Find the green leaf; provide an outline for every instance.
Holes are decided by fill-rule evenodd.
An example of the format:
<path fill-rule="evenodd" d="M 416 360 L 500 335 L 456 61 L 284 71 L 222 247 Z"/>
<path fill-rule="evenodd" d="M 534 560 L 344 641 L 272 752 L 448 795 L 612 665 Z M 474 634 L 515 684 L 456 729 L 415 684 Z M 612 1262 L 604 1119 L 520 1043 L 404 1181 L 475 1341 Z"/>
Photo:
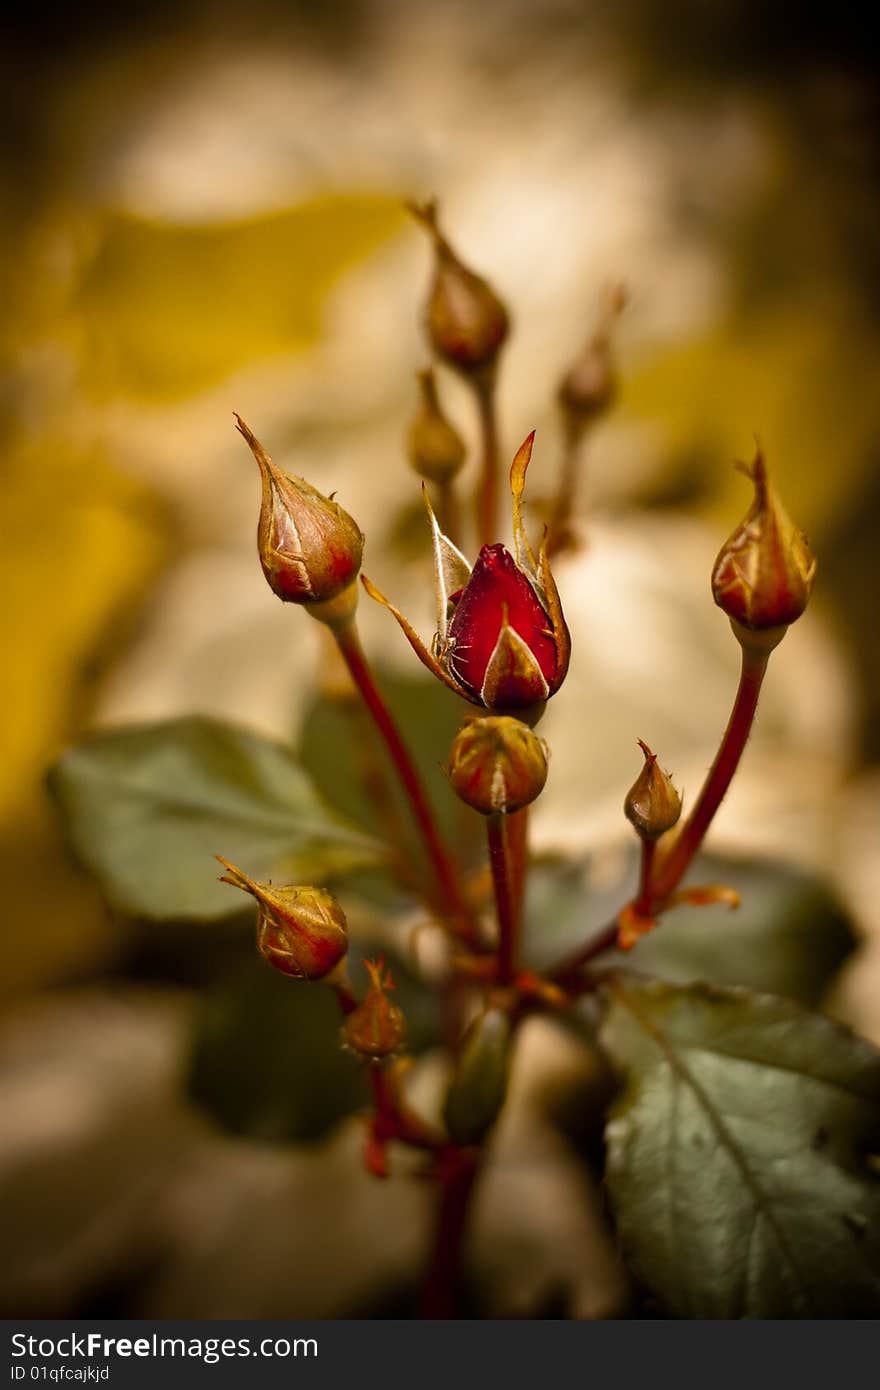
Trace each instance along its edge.
<path fill-rule="evenodd" d="M 50 787 L 64 815 L 75 852 L 98 879 L 108 900 L 121 910 L 156 918 L 187 917 L 210 919 L 240 912 L 241 896 L 219 881 L 213 854 L 220 852 L 254 877 L 316 882 L 382 858 L 382 847 L 327 806 L 290 750 L 243 728 L 204 717 L 186 717 L 171 722 L 98 732 L 67 752 L 50 772 Z"/>
<path fill-rule="evenodd" d="M 705 986 L 677 987 L 621 975 L 608 984 L 611 1006 L 605 1033 L 606 1046 L 627 1081 L 607 1124 L 607 1183 L 623 1248 L 638 1275 L 672 1315 L 694 1319 L 857 1317 L 880 1313 L 880 1181 L 866 1159 L 880 1147 L 880 1052 L 831 1021 L 779 998 Z"/>
<path fill-rule="evenodd" d="M 235 979 L 207 994 L 198 1014 L 188 1084 L 189 1095 L 225 1130 L 266 1141 L 319 1140 L 341 1119 L 366 1105 L 367 1095 L 362 1065 L 340 1045 L 340 1012 L 333 990 L 327 987 L 290 980 L 258 960 L 239 971 Z"/>
<path fill-rule="evenodd" d="M 371 781 L 378 767 L 383 781 L 382 792 L 399 821 L 400 834 L 412 836 L 413 850 L 422 853 L 412 828 L 412 815 L 399 790 L 396 775 L 379 738 L 360 702 L 320 697 L 308 708 L 299 737 L 299 757 L 325 795 L 349 818 L 374 831 L 377 824 L 377 788 Z M 449 787 L 443 768 L 451 742 L 468 711 L 466 705 L 435 679 L 405 676 L 380 667 L 376 673 L 377 683 L 407 743 L 441 827 L 448 839 L 467 854 L 481 852 L 484 832 L 479 817 L 461 804 Z"/>
<path fill-rule="evenodd" d="M 636 946 L 627 960 L 636 970 L 678 983 L 701 980 L 720 985 L 739 985 L 816 1004 L 855 942 L 844 910 L 824 881 L 799 869 L 770 861 L 728 859 L 702 855 L 688 881 L 725 884 L 739 891 L 742 905 L 734 912 L 722 906 L 680 907 L 664 915 L 659 926 Z M 537 864 L 530 878 L 527 902 L 526 947 L 529 963 L 539 969 L 573 950 L 603 928 L 635 889 L 637 866 L 635 854 L 625 860 L 612 882 L 593 889 L 590 862 L 552 861 Z"/>

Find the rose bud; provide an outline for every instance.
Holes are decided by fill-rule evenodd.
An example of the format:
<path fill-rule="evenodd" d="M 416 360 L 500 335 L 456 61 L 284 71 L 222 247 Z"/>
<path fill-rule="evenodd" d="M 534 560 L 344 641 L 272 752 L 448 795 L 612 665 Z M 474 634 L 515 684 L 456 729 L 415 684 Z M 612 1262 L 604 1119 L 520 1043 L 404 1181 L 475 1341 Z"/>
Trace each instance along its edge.
<path fill-rule="evenodd" d="M 507 1014 L 499 1008 L 489 1008 L 473 1022 L 465 1035 L 444 1106 L 444 1120 L 450 1136 L 456 1144 L 471 1145 L 480 1143 L 500 1112 L 506 1098 L 511 1057 L 511 1025 Z"/>
<path fill-rule="evenodd" d="M 547 778 L 548 758 L 546 743 L 521 721 L 507 716 L 489 716 L 469 720 L 453 739 L 447 770 L 453 788 L 461 799 L 481 814 L 512 813 L 530 804 L 542 791 Z"/>
<path fill-rule="evenodd" d="M 293 978 L 317 981 L 326 978 L 346 955 L 348 943 L 346 918 L 339 904 L 329 892 L 315 887 L 273 886 L 252 881 L 239 869 L 221 856 L 215 856 L 228 872 L 219 879 L 249 893 L 258 902 L 257 937 L 258 949 L 263 958 L 276 969 Z"/>
<path fill-rule="evenodd" d="M 577 433 L 607 410 L 615 399 L 618 383 L 612 350 L 611 334 L 613 323 L 626 305 L 626 290 L 619 285 L 613 288 L 607 296 L 597 328 L 561 381 L 558 391 L 558 399 L 569 429 Z"/>
<path fill-rule="evenodd" d="M 431 368 L 417 374 L 421 398 L 419 408 L 410 426 L 407 437 L 408 457 L 413 468 L 421 477 L 439 484 L 451 482 L 461 469 L 465 459 L 466 450 L 462 438 L 442 412 L 439 404 L 434 373 Z"/>
<path fill-rule="evenodd" d="M 343 1040 L 350 1048 L 366 1057 L 376 1059 L 385 1057 L 394 1052 L 402 1045 L 407 1030 L 403 1011 L 386 996 L 396 988 L 391 972 L 385 970 L 384 958 L 376 960 L 364 960 L 364 966 L 372 982 L 364 1000 L 347 1017 L 342 1029 Z"/>
<path fill-rule="evenodd" d="M 451 541 L 441 532 L 425 494 L 434 542 L 437 612 L 437 632 L 430 652 L 406 618 L 364 577 L 363 582 L 371 596 L 392 612 L 420 660 L 445 684 L 473 704 L 501 713 L 512 712 L 535 723 L 549 697 L 560 687 L 568 670 L 570 639 L 546 553 L 546 537 L 536 560 L 525 532 L 522 516 L 522 496 L 535 434 L 523 443 L 512 464 L 510 480 L 513 503 L 514 556 L 501 544 L 482 547 L 473 570 Z"/>
<path fill-rule="evenodd" d="M 643 752 L 645 761 L 640 774 L 628 793 L 624 803 L 625 815 L 643 840 L 653 840 L 658 838 L 677 823 L 681 815 L 682 803 L 681 796 L 673 785 L 670 776 L 659 767 L 656 757 L 643 741 L 639 740 L 639 745 Z"/>
<path fill-rule="evenodd" d="M 364 538 L 353 518 L 333 500 L 324 496 L 303 479 L 289 476 L 279 470 L 246 424 L 236 414 L 237 428 L 247 442 L 259 466 L 262 483 L 262 500 L 258 531 L 258 548 L 263 571 L 272 590 L 283 601 L 315 606 L 333 600 L 354 583 L 361 565 Z M 323 615 L 315 608 L 313 616 Z"/>
<path fill-rule="evenodd" d="M 430 341 L 438 356 L 465 375 L 470 376 L 493 368 L 509 330 L 509 318 L 506 308 L 485 280 L 465 267 L 459 260 L 438 227 L 436 200 L 421 205 L 410 202 L 409 209 L 431 236 L 435 251 L 435 271 L 427 305 L 427 324 Z"/>
<path fill-rule="evenodd" d="M 755 494 L 751 508 L 719 552 L 712 574 L 712 590 L 715 601 L 729 617 L 735 633 L 741 642 L 750 643 L 750 634 L 761 634 L 764 645 L 781 640 L 786 628 L 802 614 L 810 598 L 816 570 L 816 561 L 804 536 L 790 519 L 769 480 L 763 455 L 759 449 L 751 465 L 736 465 L 753 481 Z"/>

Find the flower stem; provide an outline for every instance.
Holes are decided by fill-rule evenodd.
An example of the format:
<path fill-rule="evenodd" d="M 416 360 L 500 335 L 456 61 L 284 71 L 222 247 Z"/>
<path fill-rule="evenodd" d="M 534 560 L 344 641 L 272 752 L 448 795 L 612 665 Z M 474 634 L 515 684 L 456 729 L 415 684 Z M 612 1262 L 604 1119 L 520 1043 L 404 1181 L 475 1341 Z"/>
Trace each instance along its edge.
<path fill-rule="evenodd" d="M 692 862 L 727 791 L 741 759 L 755 716 L 761 687 L 769 659 L 769 652 L 743 645 L 740 677 L 730 717 L 715 758 L 692 810 L 671 847 L 656 865 L 653 849 L 649 855 L 644 843 L 638 894 L 634 904 L 645 917 L 662 912 Z M 582 947 L 549 972 L 549 978 L 563 986 L 576 981 L 583 966 L 616 945 L 618 934 L 618 921 L 616 917 Z"/>
<path fill-rule="evenodd" d="M 489 857 L 495 898 L 499 934 L 498 951 L 498 979 L 500 983 L 510 983 L 515 974 L 518 928 L 514 883 L 515 879 L 511 861 L 506 818 L 502 813 L 496 813 L 487 818 L 487 833 Z"/>
<path fill-rule="evenodd" d="M 376 684 L 362 646 L 355 622 L 351 620 L 333 629 L 340 651 L 368 710 L 386 746 L 412 810 L 429 858 L 436 884 L 438 908 L 448 917 L 456 934 L 471 942 L 475 940 L 477 933 L 473 916 L 462 894 L 454 864 L 441 837 L 419 775 L 395 722 Z"/>
<path fill-rule="evenodd" d="M 440 1177 L 440 1199 L 436 1219 L 433 1250 L 422 1297 L 421 1316 L 427 1319 L 450 1319 L 455 1316 L 462 1247 L 473 1191 L 480 1167 L 481 1149 L 450 1148 L 444 1156 L 444 1165 Z"/>
<path fill-rule="evenodd" d="M 650 914 L 652 899 L 652 879 L 657 841 L 651 838 L 642 838 L 641 843 L 640 876 L 638 893 L 635 902 L 638 909 L 646 914 Z"/>
<path fill-rule="evenodd" d="M 477 533 L 480 545 L 491 544 L 497 539 L 498 524 L 499 450 L 494 373 L 475 380 L 474 387 L 477 399 L 482 447 L 482 471 L 476 494 L 476 519 Z"/>
<path fill-rule="evenodd" d="M 450 478 L 437 483 L 435 490 L 435 500 L 438 523 L 443 534 L 451 540 L 455 546 L 462 546 L 462 521 L 458 493 L 454 479 Z"/>
<path fill-rule="evenodd" d="M 767 668 L 769 653 L 743 644 L 740 678 L 730 717 L 717 754 L 691 812 L 668 852 L 662 857 L 651 887 L 650 899 L 654 906 L 662 904 L 676 888 L 693 860 L 726 793 L 740 761 L 755 717 L 761 685 Z"/>
<path fill-rule="evenodd" d="M 528 842 L 529 806 L 507 816 L 507 841 L 511 880 L 511 892 L 515 920 L 519 927 L 522 921 L 528 863 Z"/>
<path fill-rule="evenodd" d="M 571 520 L 575 512 L 578 486 L 582 470 L 584 427 L 582 422 L 566 423 L 558 487 L 549 521 L 548 554 L 550 558 L 566 550 L 572 545 Z"/>

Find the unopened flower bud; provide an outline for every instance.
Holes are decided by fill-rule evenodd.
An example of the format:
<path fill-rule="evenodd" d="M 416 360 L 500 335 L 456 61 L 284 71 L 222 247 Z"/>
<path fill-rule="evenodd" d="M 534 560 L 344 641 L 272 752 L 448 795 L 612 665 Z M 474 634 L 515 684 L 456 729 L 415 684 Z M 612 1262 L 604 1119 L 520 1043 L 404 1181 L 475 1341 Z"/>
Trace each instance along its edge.
<path fill-rule="evenodd" d="M 396 988 L 391 972 L 385 969 L 384 959 L 374 960 L 364 960 L 364 966 L 372 982 L 365 998 L 346 1018 L 342 1031 L 344 1041 L 351 1048 L 363 1056 L 376 1059 L 386 1057 L 400 1048 L 406 1033 L 405 1017 L 401 1009 L 388 998 L 388 993 Z"/>
<path fill-rule="evenodd" d="M 493 367 L 509 331 L 509 316 L 504 305 L 485 280 L 468 269 L 462 264 L 438 227 L 436 201 L 431 201 L 423 205 L 409 204 L 410 210 L 432 237 L 436 256 L 435 271 L 427 306 L 427 326 L 431 343 L 438 355 L 450 365 L 469 376 Z"/>
<path fill-rule="evenodd" d="M 507 1093 L 511 1051 L 511 1025 L 507 1014 L 499 1008 L 489 1008 L 474 1020 L 464 1038 L 444 1107 L 444 1120 L 451 1139 L 457 1144 L 468 1145 L 480 1143 L 502 1109 Z"/>
<path fill-rule="evenodd" d="M 434 373 L 431 368 L 417 374 L 421 398 L 418 410 L 408 430 L 407 441 L 408 456 L 413 469 L 423 478 L 436 483 L 448 483 L 458 474 L 464 462 L 466 451 L 464 442 L 454 427 L 442 412 L 438 399 Z"/>
<path fill-rule="evenodd" d="M 712 574 L 712 589 L 715 602 L 728 616 L 740 641 L 748 643 L 752 632 L 779 641 L 787 626 L 803 614 L 810 597 L 816 570 L 816 561 L 804 536 L 790 519 L 768 478 L 764 458 L 759 448 L 752 465 L 736 465 L 753 481 L 755 494 L 751 508 L 719 552 Z"/>
<path fill-rule="evenodd" d="M 535 433 L 531 433 L 517 451 L 510 470 L 514 555 L 503 544 L 483 545 L 472 569 L 459 549 L 441 531 L 425 491 L 434 541 L 437 626 L 432 648 L 428 649 L 407 619 L 365 576 L 362 582 L 372 597 L 391 611 L 422 663 L 449 687 L 475 705 L 500 713 L 514 713 L 531 723 L 537 722 L 549 697 L 559 689 L 567 673 L 572 644 L 549 563 L 546 536 L 536 558 L 523 522 L 523 493 Z"/>
<path fill-rule="evenodd" d="M 327 891 L 316 887 L 274 886 L 255 882 L 219 854 L 217 858 L 227 871 L 220 879 L 252 895 L 258 903 L 257 936 L 258 950 L 265 960 L 279 971 L 294 978 L 316 981 L 326 978 L 345 956 L 348 946 L 346 917 L 336 899 Z"/>
<path fill-rule="evenodd" d="M 613 355 L 611 334 L 613 322 L 626 305 L 626 292 L 623 286 L 617 285 L 608 293 L 598 326 L 561 381 L 558 391 L 558 399 L 570 429 L 578 431 L 608 410 L 617 395 L 618 379 Z"/>
<path fill-rule="evenodd" d="M 455 610 L 449 625 L 449 663 L 460 683 L 489 708 L 514 708 L 530 706 L 555 692 L 565 673 L 562 654 L 548 622 L 547 614 L 530 581 L 502 543 L 481 548 L 469 580 L 460 595 L 454 597 Z"/>
<path fill-rule="evenodd" d="M 639 776 L 627 795 L 624 805 L 625 815 L 642 839 L 656 840 L 679 821 L 682 807 L 681 796 L 673 785 L 670 776 L 659 767 L 656 757 L 643 741 L 639 739 L 639 745 L 643 752 L 645 761 Z"/>
<path fill-rule="evenodd" d="M 490 716 L 469 720 L 458 733 L 452 743 L 447 771 L 451 783 L 458 796 L 481 814 L 512 813 L 530 804 L 541 792 L 546 782 L 548 767 L 547 745 L 528 726 L 514 718 L 506 716 Z"/>
<path fill-rule="evenodd" d="M 274 593 L 284 601 L 313 606 L 331 601 L 353 585 L 361 566 L 364 538 L 353 518 L 334 501 L 326 497 L 303 479 L 289 476 L 278 469 L 246 424 L 236 414 L 237 428 L 247 442 L 259 466 L 262 483 L 262 500 L 258 530 L 258 548 L 264 574 Z"/>

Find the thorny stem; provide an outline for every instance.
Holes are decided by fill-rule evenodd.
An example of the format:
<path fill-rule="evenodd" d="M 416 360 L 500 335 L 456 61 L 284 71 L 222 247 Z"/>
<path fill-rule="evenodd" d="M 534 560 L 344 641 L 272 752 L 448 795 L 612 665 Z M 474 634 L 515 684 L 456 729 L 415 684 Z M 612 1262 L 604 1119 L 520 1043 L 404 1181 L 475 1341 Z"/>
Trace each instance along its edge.
<path fill-rule="evenodd" d="M 426 1124 L 413 1112 L 403 1105 L 395 1085 L 391 1083 L 385 1062 L 375 1060 L 368 1065 L 375 1112 L 376 1126 L 381 1137 L 385 1140 L 393 1139 L 413 1147 L 430 1152 L 437 1152 L 445 1148 L 443 1140 L 432 1132 Z"/>
<path fill-rule="evenodd" d="M 473 1191 L 484 1153 L 484 1146 L 471 1149 L 450 1146 L 441 1157 L 437 1176 L 441 1191 L 435 1226 L 434 1244 L 423 1295 L 422 1316 L 429 1319 L 449 1319 L 455 1316 L 462 1245 L 467 1225 Z M 498 918 L 499 938 L 497 965 L 499 983 L 511 982 L 516 972 L 516 957 L 526 871 L 528 812 L 526 808 L 509 816 L 495 814 L 487 819 L 488 848 Z"/>
<path fill-rule="evenodd" d="M 364 730 L 369 729 L 370 717 L 362 700 L 354 700 L 347 705 L 351 718 L 354 742 L 362 786 L 369 801 L 382 819 L 385 838 L 391 852 L 393 873 L 402 885 L 418 893 L 418 875 L 405 850 L 406 832 L 404 820 L 390 794 L 384 766 L 380 762 L 371 736 L 364 737 Z"/>
<path fill-rule="evenodd" d="M 496 813 L 487 818 L 487 833 L 489 857 L 495 898 L 499 936 L 497 977 L 500 984 L 510 983 L 514 977 L 518 932 L 517 914 L 514 893 L 514 876 L 510 859 L 510 850 L 505 815 Z"/>
<path fill-rule="evenodd" d="M 496 410 L 496 400 L 494 372 L 477 379 L 474 384 L 478 407 L 482 446 L 482 473 L 476 492 L 476 521 L 479 545 L 490 544 L 497 540 L 498 520 L 499 464 L 499 447 Z"/>
<path fill-rule="evenodd" d="M 456 1148 L 448 1150 L 440 1180 L 441 1191 L 435 1226 L 434 1243 L 422 1298 L 421 1315 L 427 1319 L 451 1319 L 455 1315 L 462 1247 L 474 1186 L 479 1172 L 482 1153 L 480 1149 Z"/>
<path fill-rule="evenodd" d="M 334 634 L 345 662 L 371 716 L 385 743 L 411 807 L 429 858 L 437 887 L 437 905 L 448 918 L 455 933 L 468 941 L 474 942 L 477 934 L 473 916 L 461 892 L 455 867 L 442 840 L 420 778 L 408 750 L 376 684 L 362 647 L 355 623 L 351 621 L 334 629 Z"/>
<path fill-rule="evenodd" d="M 767 668 L 769 653 L 744 645 L 742 649 L 742 660 L 740 678 L 731 714 L 717 754 L 693 808 L 670 849 L 662 858 L 651 888 L 651 898 L 654 904 L 662 903 L 677 887 L 704 839 L 706 832 L 726 793 L 740 761 L 755 717 L 761 685 Z"/>
<path fill-rule="evenodd" d="M 767 668 L 769 653 L 743 644 L 740 678 L 730 717 L 717 753 L 692 810 L 671 847 L 655 866 L 653 852 L 649 858 L 643 853 L 639 891 L 635 903 L 639 912 L 646 917 L 662 912 L 692 862 L 727 791 L 741 759 L 755 716 L 762 682 Z M 616 945 L 618 933 L 618 923 L 616 918 L 593 938 L 550 972 L 550 979 L 562 985 L 576 981 L 583 966 Z"/>

